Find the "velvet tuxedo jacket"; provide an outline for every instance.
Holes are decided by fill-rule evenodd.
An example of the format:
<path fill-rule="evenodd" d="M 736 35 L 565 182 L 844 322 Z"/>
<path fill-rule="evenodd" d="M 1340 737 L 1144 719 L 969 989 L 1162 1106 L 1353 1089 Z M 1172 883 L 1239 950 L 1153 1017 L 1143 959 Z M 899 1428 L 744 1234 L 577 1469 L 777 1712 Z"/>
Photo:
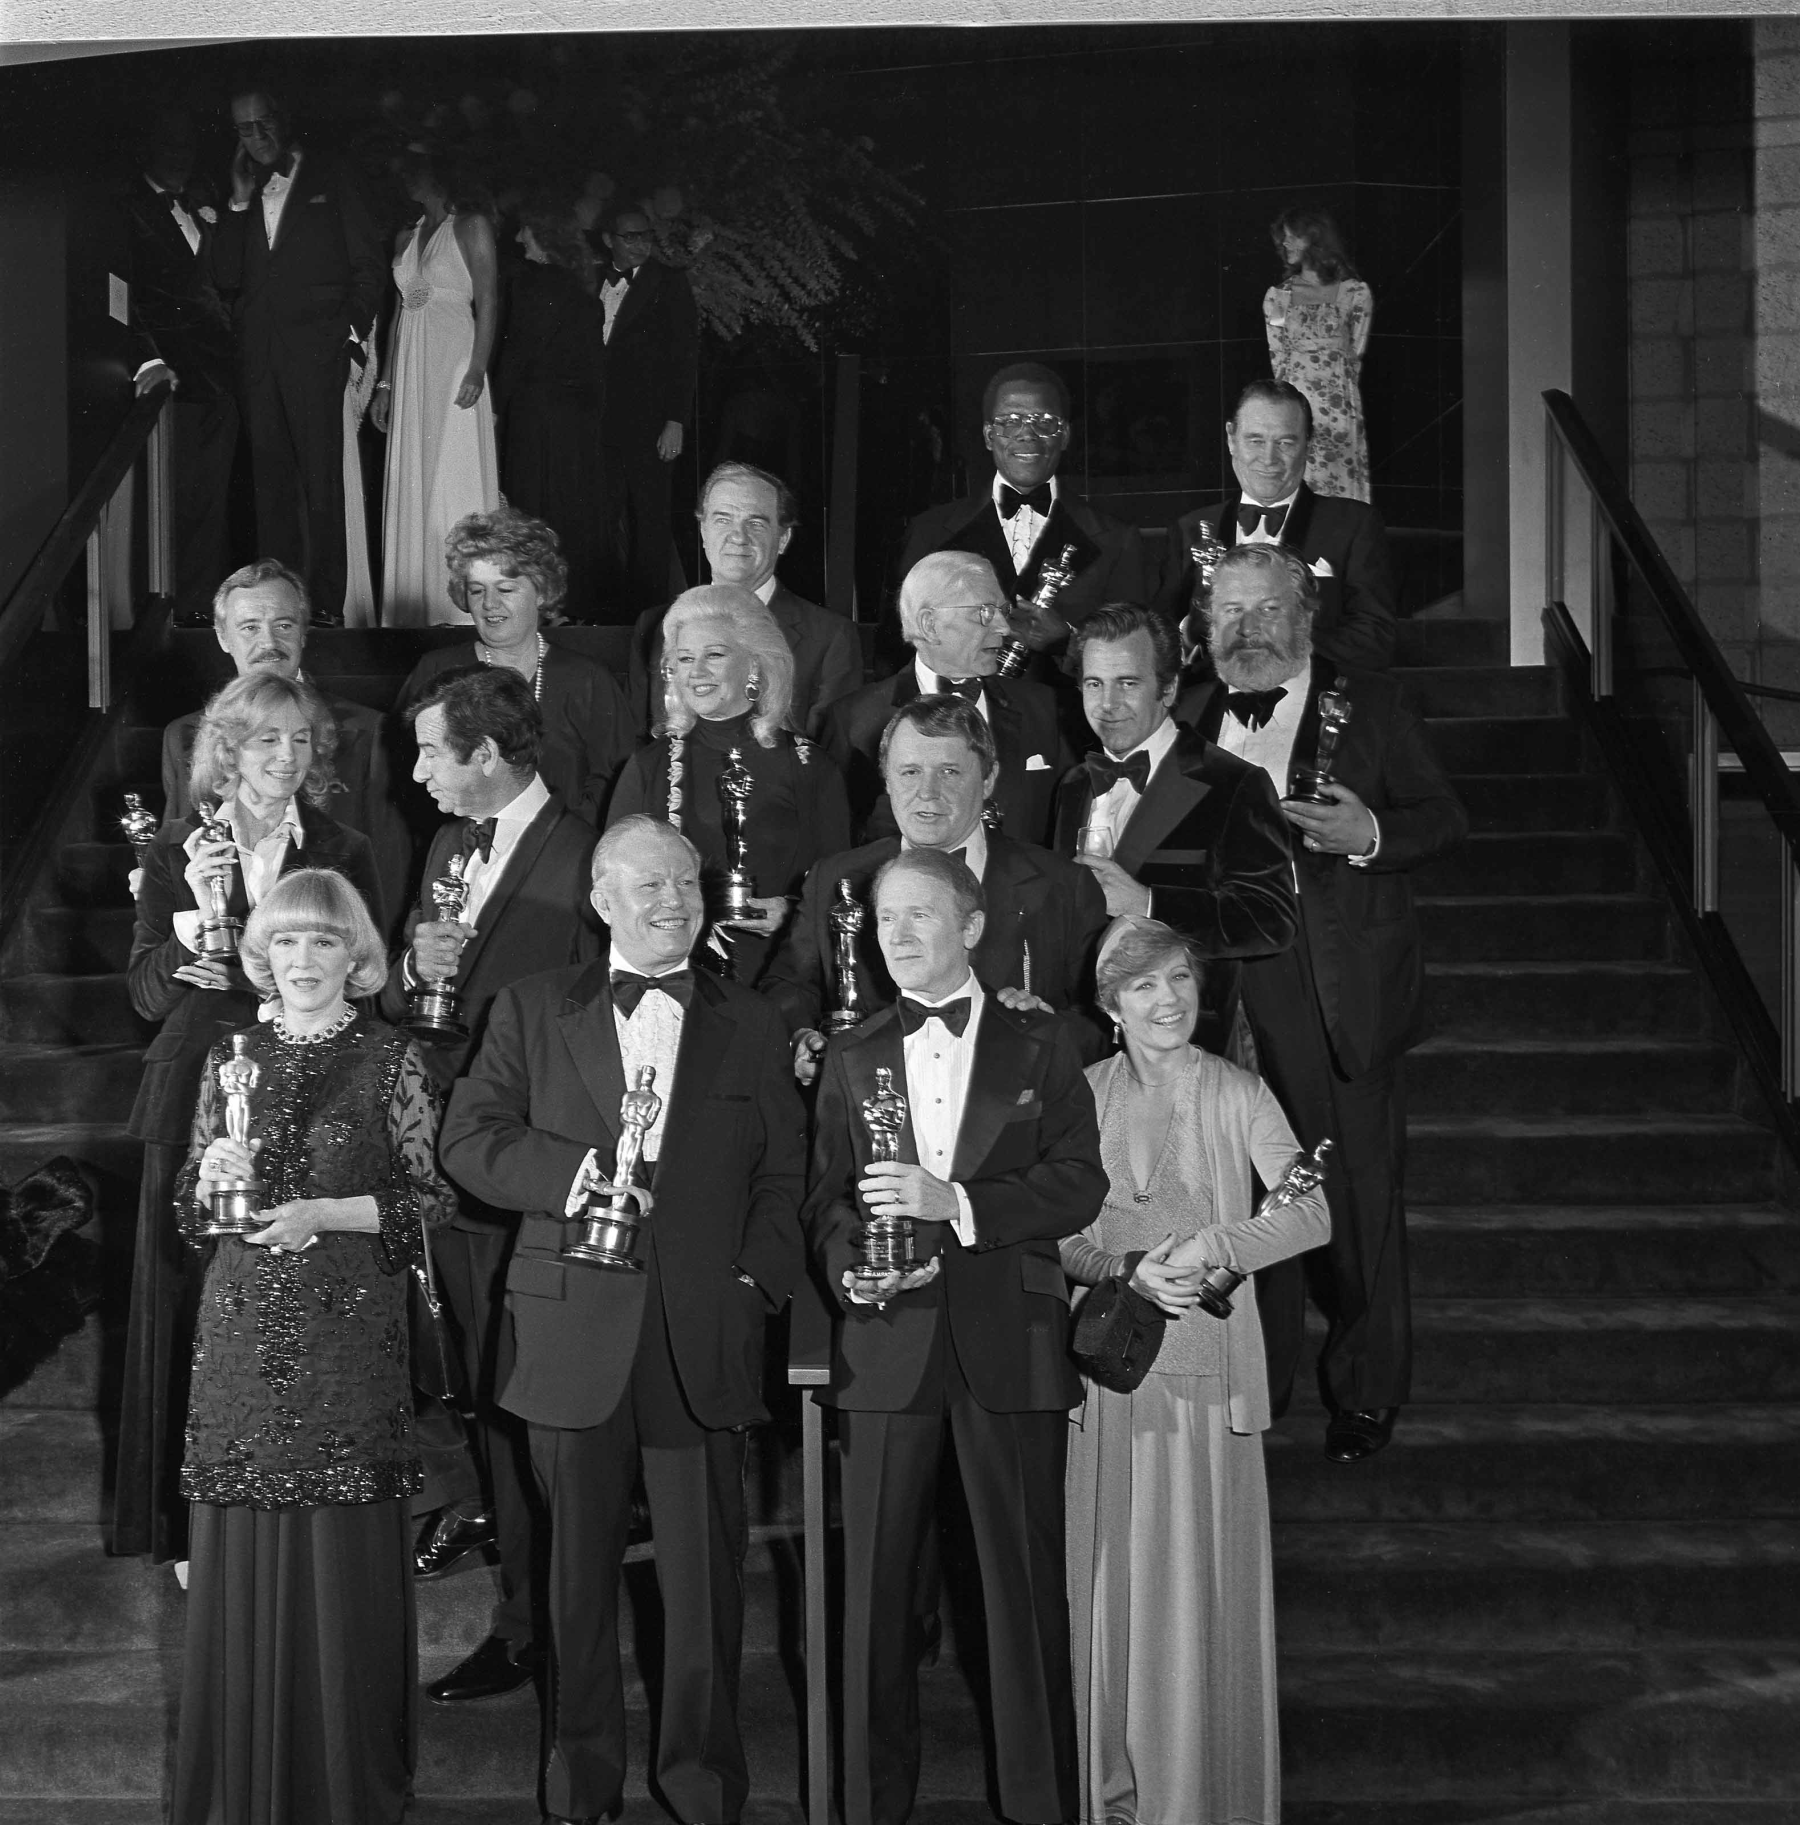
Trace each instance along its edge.
<path fill-rule="evenodd" d="M 1372 864 L 1355 868 L 1345 856 L 1313 853 L 1296 841 L 1293 852 L 1300 894 L 1301 928 L 1325 1030 L 1341 1072 L 1355 1078 L 1390 1062 L 1421 1037 L 1424 1013 L 1424 967 L 1410 871 L 1451 849 L 1468 833 L 1467 815 L 1398 682 L 1386 674 L 1343 670 L 1316 655 L 1306 708 L 1295 741 L 1290 771 L 1316 759 L 1319 731 L 1317 700 L 1321 690 L 1338 689 L 1349 696 L 1353 712 L 1334 753 L 1332 776 L 1355 792 L 1377 817 L 1380 848 Z M 1250 963 L 1243 972 L 1244 1003 L 1254 1025 L 1288 1011 L 1274 1006 L 1277 978 Z M 1224 712 L 1225 691 L 1216 685 L 1200 725 L 1216 731 Z"/>
<path fill-rule="evenodd" d="M 210 1046 L 230 1032 L 255 1023 L 260 998 L 245 980 L 239 990 L 203 990 L 172 978 L 175 969 L 195 959 L 175 933 L 174 914 L 198 909 L 186 878 L 187 857 L 183 845 L 195 826 L 192 819 L 178 818 L 160 828 L 147 851 L 135 904 L 136 920 L 126 979 L 133 1007 L 142 1019 L 162 1022 L 144 1057 L 144 1071 L 128 1128 L 134 1139 L 187 1146 L 202 1066 Z M 360 892 L 377 918 L 380 893 L 370 841 L 301 800 L 297 805 L 304 838 L 300 847 L 289 844 L 280 873 L 306 868 L 329 868 L 343 875 Z M 234 870 L 228 906 L 239 919 L 247 919 L 250 909 L 241 870 Z"/>
<path fill-rule="evenodd" d="M 128 239 L 130 308 L 136 365 L 161 359 L 175 372 L 179 384 L 178 399 L 190 402 L 211 400 L 232 389 L 232 343 L 230 316 L 211 279 L 210 243 L 216 230 L 194 209 L 190 211 L 201 235 L 198 253 L 191 249 L 172 212 L 170 196 L 157 191 L 139 174 L 117 196 Z"/>
<path fill-rule="evenodd" d="M 795 594 L 777 579 L 768 606 L 795 659 L 791 723 L 798 731 L 819 739 L 826 708 L 862 685 L 864 671 L 860 639 L 855 623 Z M 629 694 L 639 739 L 647 741 L 651 724 L 662 719 L 662 624 L 667 607 L 645 610 L 632 629 L 629 657 Z"/>
<path fill-rule="evenodd" d="M 949 1225 L 919 1225 L 919 1256 L 941 1258 L 941 1276 L 927 1288 L 897 1296 L 884 1310 L 851 1303 L 841 1277 L 856 1259 L 855 1233 L 865 1218 L 855 1188 L 872 1155 L 861 1103 L 875 1092 L 877 1066 L 892 1070 L 895 1090 L 908 1095 L 900 1021 L 891 1008 L 831 1042 L 821 1075 L 805 1224 L 816 1267 L 838 1313 L 826 1402 L 854 1411 L 936 1411 L 942 1404 L 945 1353 L 952 1348 L 975 1399 L 990 1412 L 1065 1410 L 1080 1400 L 1079 1381 L 1069 1356 L 1069 1299 L 1056 1243 L 1091 1223 L 1107 1193 L 1094 1105 L 1072 1041 L 1053 1018 L 1009 1011 L 989 996 L 985 1002 L 951 1172 L 968 1195 L 975 1222 L 976 1246 L 966 1249 Z M 911 1120 L 901 1136 L 900 1159 L 917 1163 Z"/>
<path fill-rule="evenodd" d="M 1316 650 L 1340 664 L 1366 670 L 1385 670 L 1392 664 L 1397 640 L 1396 595 L 1385 525 L 1379 513 L 1365 502 L 1316 494 L 1303 483 L 1281 530 L 1280 543 L 1295 552 L 1319 575 L 1321 602 L 1312 633 Z M 1241 496 L 1234 493 L 1228 500 L 1183 515 L 1169 529 L 1157 605 L 1178 622 L 1191 612 L 1196 578 L 1190 547 L 1203 520 L 1227 547 L 1236 542 L 1235 517 Z M 1330 576 L 1318 573 L 1321 562 L 1330 566 Z"/>
<path fill-rule="evenodd" d="M 503 990 L 493 1004 L 480 1052 L 452 1092 L 439 1144 L 448 1174 L 482 1201 L 523 1211 L 505 1295 L 517 1345 L 513 1367 L 499 1395 L 501 1405 L 535 1424 L 584 1429 L 608 1418 L 626 1389 L 638 1343 L 650 1275 L 610 1272 L 559 1258 L 580 1225 L 562 1214 L 568 1193 L 590 1147 L 610 1173 L 616 1154 L 625 1081 L 605 961 L 542 974 Z M 805 1121 L 779 1016 L 755 993 L 697 971 L 671 1083 L 654 1086 L 666 1103 L 664 1139 L 654 1173 L 654 1201 L 639 1248 L 655 1247 L 664 1315 L 682 1390 L 698 1423 L 712 1429 L 741 1428 L 769 1418 L 763 1395 L 763 1333 L 767 1316 L 785 1303 L 804 1266 L 798 1216 L 805 1171 Z"/>
<path fill-rule="evenodd" d="M 1036 591 L 1044 565 L 1060 556 L 1064 545 L 1072 545 L 1075 574 L 1056 599 L 1056 609 L 1072 626 L 1111 601 L 1146 601 L 1155 582 L 1137 529 L 1105 514 L 1068 488 L 1062 488 L 1022 575 L 1015 570 L 1004 529 L 992 499 L 991 486 L 961 500 L 927 509 L 910 522 L 899 565 L 902 578 L 923 557 L 939 550 L 971 551 L 989 560 L 1006 595 L 1016 598 Z"/>
<path fill-rule="evenodd" d="M 971 964 L 987 988 L 1028 988 L 1058 1011 L 1079 1009 L 1088 1001 L 1094 945 L 1107 923 L 1104 899 L 1091 874 L 1045 849 L 990 832 L 983 887 L 987 903 L 986 923 Z M 818 862 L 809 872 L 801 897 L 759 987 L 784 1015 L 790 1031 L 821 1030 L 825 1013 L 839 1002 L 835 952 L 829 917 L 840 879 L 848 879 L 858 900 L 867 908 L 874 874 L 902 848 L 898 837 L 886 837 Z M 890 1006 L 896 993 L 881 952 L 871 910 L 857 939 L 857 986 L 864 1011 Z"/>
<path fill-rule="evenodd" d="M 219 288 L 234 294 L 233 319 L 242 371 L 252 381 L 273 370 L 323 368 L 344 354 L 351 334 L 365 335 L 371 327 L 391 276 L 381 237 L 347 164 L 304 148 L 272 247 L 265 232 L 260 193 L 241 212 L 224 207 L 211 245 L 212 275 Z"/>
<path fill-rule="evenodd" d="M 667 422 L 687 423 L 692 417 L 697 380 L 699 325 L 688 275 L 651 257 L 637 269 L 620 304 L 602 354 L 603 385 L 600 424 L 603 445 L 653 458 L 655 441 Z"/>
<path fill-rule="evenodd" d="M 1048 686 L 1024 679 L 993 678 L 983 680 L 1000 773 L 994 796 L 1006 835 L 1035 845 L 1049 839 L 1056 783 L 1073 758 L 1062 732 L 1055 693 Z M 921 695 L 915 668 L 911 659 L 891 677 L 872 682 L 831 707 L 824 719 L 820 745 L 845 775 L 854 831 L 871 837 L 893 833 L 893 820 L 884 803 L 885 790 L 878 761 L 881 738 L 894 711 Z"/>

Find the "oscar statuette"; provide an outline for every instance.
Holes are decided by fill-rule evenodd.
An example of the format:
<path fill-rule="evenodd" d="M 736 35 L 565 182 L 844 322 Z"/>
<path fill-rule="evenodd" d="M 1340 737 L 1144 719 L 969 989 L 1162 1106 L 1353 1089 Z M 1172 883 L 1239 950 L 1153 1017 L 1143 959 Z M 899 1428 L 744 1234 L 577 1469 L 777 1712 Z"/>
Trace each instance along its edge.
<path fill-rule="evenodd" d="M 839 878 L 835 900 L 828 916 L 828 924 L 832 934 L 839 1004 L 826 1016 L 824 1030 L 829 1035 L 848 1031 L 859 1025 L 866 1016 L 856 975 L 856 941 L 866 922 L 866 910 L 854 895 L 848 878 Z"/>
<path fill-rule="evenodd" d="M 915 1252 L 915 1225 L 910 1218 L 894 1215 L 870 1215 L 856 1235 L 862 1258 L 850 1270 L 860 1287 L 872 1294 L 884 1277 L 912 1272 L 919 1264 Z M 908 1116 L 906 1100 L 893 1089 L 893 1073 L 889 1067 L 876 1067 L 876 1092 L 862 1103 L 861 1112 L 871 1140 L 871 1162 L 898 1161 L 901 1135 Z"/>
<path fill-rule="evenodd" d="M 616 1151 L 611 1180 L 619 1189 L 605 1195 L 591 1190 L 584 1199 L 581 1235 L 562 1249 L 560 1258 L 616 1271 L 643 1272 L 644 1264 L 636 1255 L 643 1220 L 653 1203 L 649 1191 L 631 1184 L 641 1159 L 646 1135 L 660 1114 L 661 1100 L 654 1092 L 656 1067 L 645 1065 L 638 1070 L 636 1088 L 627 1090 L 621 1101 L 621 1135 Z"/>
<path fill-rule="evenodd" d="M 125 810 L 119 821 L 121 829 L 133 850 L 136 867 L 142 868 L 150 845 L 158 827 L 157 817 L 146 809 L 140 794 L 128 791 L 125 795 Z"/>
<path fill-rule="evenodd" d="M 1331 803 L 1321 788 L 1332 783 L 1335 752 L 1343 731 L 1351 719 L 1352 709 L 1349 697 L 1341 691 L 1323 691 L 1318 698 L 1320 731 L 1315 759 L 1311 764 L 1296 766 L 1294 774 L 1294 791 L 1288 795 L 1295 800 L 1313 803 Z"/>
<path fill-rule="evenodd" d="M 1277 1186 L 1267 1194 L 1258 1206 L 1256 1215 L 1260 1217 L 1291 1204 L 1320 1185 L 1325 1175 L 1327 1157 L 1333 1146 L 1331 1139 L 1323 1139 L 1310 1157 L 1304 1152 L 1297 1153 Z M 1219 1319 L 1228 1318 L 1232 1310 L 1231 1296 L 1248 1277 L 1227 1266 L 1216 1266 L 1205 1271 L 1198 1289 L 1199 1304 L 1210 1314 Z"/>
<path fill-rule="evenodd" d="M 1003 645 L 997 671 L 1001 677 L 1015 677 L 1024 670 L 1031 657 L 1031 647 L 1016 634 L 1019 624 L 1052 632 L 1056 621 L 1054 605 L 1058 597 L 1075 575 L 1073 563 L 1076 547 L 1065 543 L 1056 559 L 1046 562 L 1041 570 L 1037 589 L 1019 604 L 1012 617 L 1015 633 Z"/>
<path fill-rule="evenodd" d="M 228 1138 L 247 1149 L 250 1142 L 250 1098 L 261 1078 L 260 1066 L 246 1054 L 247 1034 L 232 1034 L 232 1056 L 218 1064 L 216 1077 L 225 1099 L 225 1124 Z M 210 1198 L 212 1217 L 200 1232 L 208 1237 L 243 1236 L 261 1228 L 264 1187 L 253 1175 L 248 1179 L 215 1181 Z"/>
<path fill-rule="evenodd" d="M 420 986 L 409 994 L 407 1013 L 401 1025 L 417 1038 L 442 1043 L 455 1043 L 469 1038 L 469 1029 L 461 1014 L 459 993 L 448 981 L 422 980 Z M 429 892 L 441 922 L 459 923 L 472 889 L 464 877 L 468 856 L 460 852 L 449 857 L 445 874 L 431 884 Z"/>
<path fill-rule="evenodd" d="M 754 781 L 744 762 L 741 748 L 731 748 L 718 782 L 730 866 L 725 874 L 719 916 L 725 920 L 755 918 L 757 910 L 752 903 L 756 894 L 755 879 L 749 861 L 746 832 L 747 808 Z"/>
<path fill-rule="evenodd" d="M 243 922 L 230 912 L 230 876 L 210 876 L 207 885 L 207 906 L 203 908 L 195 947 L 199 956 L 213 958 L 236 958 Z M 233 831 L 219 804 L 199 809 L 199 828 L 208 842 L 234 843 Z"/>

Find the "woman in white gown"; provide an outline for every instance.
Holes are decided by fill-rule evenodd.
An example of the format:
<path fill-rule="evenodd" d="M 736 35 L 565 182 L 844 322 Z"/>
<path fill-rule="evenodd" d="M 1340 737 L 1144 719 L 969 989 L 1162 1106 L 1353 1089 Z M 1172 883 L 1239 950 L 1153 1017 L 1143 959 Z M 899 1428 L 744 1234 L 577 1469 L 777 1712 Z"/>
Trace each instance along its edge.
<path fill-rule="evenodd" d="M 425 213 L 399 236 L 393 271 L 402 306 L 395 316 L 386 376 L 377 390 L 372 416 L 389 437 L 384 495 L 382 621 L 388 627 L 465 623 L 467 618 L 451 599 L 444 541 L 454 524 L 468 513 L 493 510 L 500 499 L 492 401 L 487 374 L 496 334 L 497 274 L 493 227 L 478 209 L 455 206 L 428 159 L 414 154 L 402 174 L 409 193 Z"/>

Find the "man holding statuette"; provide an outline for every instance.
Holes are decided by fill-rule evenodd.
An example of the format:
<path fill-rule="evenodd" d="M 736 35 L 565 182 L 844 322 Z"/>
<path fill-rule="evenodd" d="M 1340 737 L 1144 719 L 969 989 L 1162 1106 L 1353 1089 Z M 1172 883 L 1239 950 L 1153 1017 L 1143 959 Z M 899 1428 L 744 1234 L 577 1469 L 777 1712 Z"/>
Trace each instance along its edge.
<path fill-rule="evenodd" d="M 612 825 L 593 855 L 593 904 L 613 934 L 607 961 L 541 974 L 497 996 L 479 1055 L 452 1093 L 441 1144 L 447 1172 L 480 1200 L 524 1210 L 506 1287 L 517 1352 L 500 1403 L 528 1424 L 533 1467 L 551 1512 L 550 1612 L 555 1647 L 545 1799 L 552 1821 L 597 1819 L 622 1797 L 626 1724 L 618 1638 L 619 1580 L 640 1456 L 655 1534 L 665 1627 L 656 1783 L 679 1819 L 728 1822 L 742 1817 L 749 1781 L 734 1710 L 741 1633 L 746 1431 L 769 1419 L 761 1387 L 765 1322 L 784 1305 L 804 1265 L 797 1217 L 804 1172 L 804 1113 L 789 1072 L 780 1016 L 757 994 L 689 966 L 704 921 L 698 852 L 668 823 L 637 814 Z M 614 1194 L 626 1096 L 650 1066 L 660 1107 L 641 1144 L 653 1200 L 635 1247 L 643 1272 L 609 1272 L 566 1251 L 581 1235 L 592 1194 Z"/>
<path fill-rule="evenodd" d="M 874 881 L 874 923 L 901 1001 L 831 1042 L 822 1070 L 805 1226 L 840 1308 L 825 1401 L 838 1409 L 845 1541 L 844 1736 L 846 1825 L 902 1825 L 914 1802 L 920 1762 L 916 1693 L 922 1577 L 930 1578 L 938 1466 L 948 1426 L 978 1546 L 988 1630 L 1001 1812 L 1012 1820 L 1067 1820 L 1078 1811 L 1062 1527 L 1069 1409 L 1080 1396 L 1068 1353 L 1068 1301 L 1056 1243 L 1094 1220 L 1106 1192 L 1093 1104 L 1071 1034 L 1046 1013 L 1006 1008 L 985 991 L 972 966 L 985 921 L 984 892 L 963 862 L 939 849 L 912 848 L 887 860 Z"/>

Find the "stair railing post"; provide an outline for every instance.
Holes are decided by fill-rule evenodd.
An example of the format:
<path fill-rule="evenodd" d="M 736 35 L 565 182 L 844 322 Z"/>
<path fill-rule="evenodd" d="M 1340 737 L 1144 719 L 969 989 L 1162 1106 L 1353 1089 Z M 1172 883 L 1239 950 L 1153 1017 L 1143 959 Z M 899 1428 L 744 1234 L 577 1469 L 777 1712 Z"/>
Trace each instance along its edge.
<path fill-rule="evenodd" d="M 86 544 L 87 602 L 86 628 L 88 707 L 103 710 L 111 706 L 111 605 L 109 583 L 109 523 L 114 508 L 110 502 L 103 508 Z"/>
<path fill-rule="evenodd" d="M 1781 922 L 1781 1059 L 1783 1092 L 1790 1101 L 1800 1099 L 1800 954 L 1800 874 L 1786 842 L 1780 843 L 1781 890 L 1780 895 Z"/>
<path fill-rule="evenodd" d="M 1718 728 L 1698 679 L 1692 685 L 1692 776 L 1690 786 L 1690 803 L 1692 842 L 1692 866 L 1691 889 L 1695 910 L 1703 915 L 1718 911 L 1718 849 L 1719 759 Z"/>
<path fill-rule="evenodd" d="M 1544 583 L 1546 604 L 1563 602 L 1564 585 L 1564 501 L 1565 473 L 1564 452 L 1558 430 L 1546 406 L 1544 553 L 1545 570 Z"/>
<path fill-rule="evenodd" d="M 1592 598 L 1592 624 L 1590 632 L 1591 668 L 1591 693 L 1596 701 L 1610 699 L 1613 694 L 1613 622 L 1615 610 L 1615 557 L 1612 532 L 1590 497 L 1590 517 Z"/>
<path fill-rule="evenodd" d="M 172 392 L 165 400 L 146 448 L 146 482 L 148 525 L 148 589 L 153 597 L 173 596 L 174 590 L 173 475 L 174 448 Z"/>

